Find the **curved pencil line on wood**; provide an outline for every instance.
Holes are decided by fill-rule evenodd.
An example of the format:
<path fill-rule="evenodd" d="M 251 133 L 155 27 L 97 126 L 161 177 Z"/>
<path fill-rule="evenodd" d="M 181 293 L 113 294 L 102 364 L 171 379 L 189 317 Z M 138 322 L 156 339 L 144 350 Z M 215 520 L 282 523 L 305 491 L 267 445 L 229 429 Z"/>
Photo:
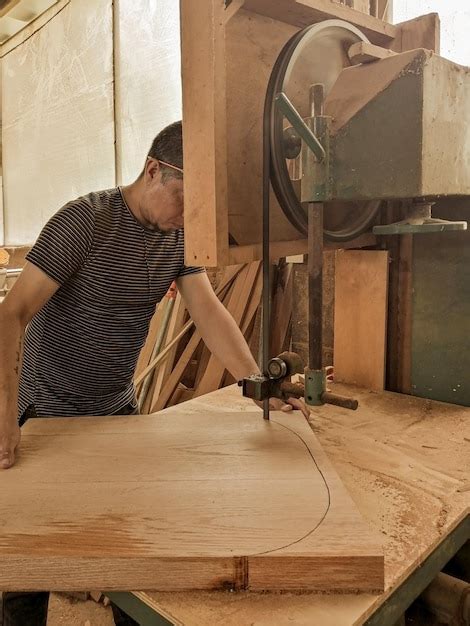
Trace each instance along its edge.
<path fill-rule="evenodd" d="M 324 483 L 327 493 L 327 505 L 324 513 L 319 521 L 314 528 L 298 539 L 280 547 L 248 555 L 249 556 L 258 556 L 279 551 L 292 546 L 304 540 L 315 532 L 321 525 L 324 521 L 329 511 L 331 504 L 331 495 L 329 487 L 325 477 L 308 445 L 298 433 L 292 429 L 274 420 L 270 421 L 284 428 L 292 433 L 303 443 L 314 463 Z"/>

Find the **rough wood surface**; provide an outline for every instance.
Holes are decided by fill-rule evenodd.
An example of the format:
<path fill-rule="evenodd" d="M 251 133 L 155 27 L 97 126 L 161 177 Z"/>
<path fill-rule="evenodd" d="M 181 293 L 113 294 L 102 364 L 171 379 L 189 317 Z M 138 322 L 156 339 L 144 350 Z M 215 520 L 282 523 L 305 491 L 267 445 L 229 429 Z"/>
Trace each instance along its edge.
<path fill-rule="evenodd" d="M 434 51 L 439 54 L 440 50 L 440 21 L 438 13 L 430 13 L 396 25 L 397 33 L 396 37 L 390 47 L 393 51 L 401 52 L 418 48 L 423 48 Z"/>
<path fill-rule="evenodd" d="M 229 588 L 276 589 L 376 590 L 383 588 L 383 557 L 378 534 L 364 522 L 302 414 L 273 413 L 271 422 L 263 421 L 261 411 L 252 406 L 252 412 L 220 411 L 218 415 L 180 411 L 149 416 L 34 419 L 25 424 L 20 455 L 13 469 L 1 473 L 0 588 L 4 590 L 85 590 L 96 587 L 105 590 L 159 589 L 164 590 Z"/>
<path fill-rule="evenodd" d="M 385 364 L 388 293 L 388 251 L 347 251 L 336 252 L 335 297 L 334 345 L 334 359 L 335 381 L 355 384 L 372 390 L 383 390 L 385 380 Z"/>
<path fill-rule="evenodd" d="M 364 517 L 381 533 L 385 543 L 385 574 L 386 592 L 380 595 L 365 594 L 353 595 L 327 594 L 197 592 L 175 593 L 137 593 L 138 597 L 176 624 L 188 626 L 249 626 L 255 623 L 260 626 L 320 625 L 325 626 L 360 626 L 426 557 L 451 530 L 470 513 L 470 492 L 458 492 L 468 482 L 470 441 L 470 409 L 387 392 L 375 393 L 344 385 L 333 385 L 334 392 L 359 398 L 360 406 L 355 413 L 332 406 L 319 407 L 312 415 L 310 424 Z M 251 402 L 241 397 L 238 387 L 230 387 L 186 403 L 183 408 L 187 413 L 203 411 L 217 413 L 223 406 L 232 411 L 251 410 Z"/>

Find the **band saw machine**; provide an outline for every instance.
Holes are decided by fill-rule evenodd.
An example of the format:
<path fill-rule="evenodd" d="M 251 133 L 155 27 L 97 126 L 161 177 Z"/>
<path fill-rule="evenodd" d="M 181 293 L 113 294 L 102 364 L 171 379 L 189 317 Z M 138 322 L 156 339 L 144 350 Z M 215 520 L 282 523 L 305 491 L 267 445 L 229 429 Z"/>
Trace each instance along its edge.
<path fill-rule="evenodd" d="M 342 244 L 370 230 L 377 236 L 443 232 L 467 229 L 466 221 L 446 221 L 432 217 L 432 204 L 438 197 L 470 195 L 470 136 L 466 122 L 470 108 L 470 75 L 467 69 L 424 49 L 398 53 L 371 44 L 358 28 L 341 20 L 328 20 L 300 30 L 285 44 L 274 65 L 266 93 L 263 124 L 263 295 L 262 373 L 242 380 L 243 395 L 264 402 L 264 418 L 269 420 L 269 398 L 303 397 L 308 406 L 330 403 L 355 410 L 358 402 L 326 391 L 326 372 L 322 359 L 322 280 L 324 239 Z M 306 368 L 298 355 L 289 351 L 270 359 L 269 348 L 270 304 L 270 184 L 286 217 L 308 240 L 308 296 L 309 360 Z M 394 223 L 384 223 L 384 203 L 400 199 L 404 208 L 402 219 Z M 304 382 L 291 382 L 294 374 L 304 374 Z"/>

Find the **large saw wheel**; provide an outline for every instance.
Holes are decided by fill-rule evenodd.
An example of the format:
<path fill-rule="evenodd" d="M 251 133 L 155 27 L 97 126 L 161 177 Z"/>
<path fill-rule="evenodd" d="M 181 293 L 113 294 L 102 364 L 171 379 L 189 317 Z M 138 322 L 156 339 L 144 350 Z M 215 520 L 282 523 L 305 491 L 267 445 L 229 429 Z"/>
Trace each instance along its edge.
<path fill-rule="evenodd" d="M 308 223 L 307 212 L 300 202 L 298 161 L 287 152 L 284 134 L 284 130 L 290 125 L 275 103 L 275 96 L 281 92 L 285 93 L 302 117 L 310 117 L 309 89 L 312 84 L 323 83 L 326 98 L 343 69 L 351 65 L 348 55 L 348 50 L 352 44 L 361 41 L 368 41 L 364 34 L 354 26 L 338 20 L 329 20 L 309 27 L 295 34 L 283 48 L 274 66 L 268 86 L 265 107 L 265 115 L 269 116 L 271 157 L 271 183 L 283 212 L 296 229 L 306 236 Z M 335 242 L 343 242 L 351 240 L 368 230 L 380 207 L 380 202 L 344 202 L 334 201 L 325 203 L 324 218 L 324 234 L 326 239 Z"/>

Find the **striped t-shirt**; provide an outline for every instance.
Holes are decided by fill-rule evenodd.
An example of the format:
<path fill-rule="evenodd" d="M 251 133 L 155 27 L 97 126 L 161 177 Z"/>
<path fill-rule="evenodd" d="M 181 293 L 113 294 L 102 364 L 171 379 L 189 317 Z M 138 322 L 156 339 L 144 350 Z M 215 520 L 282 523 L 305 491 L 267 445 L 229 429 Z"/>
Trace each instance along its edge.
<path fill-rule="evenodd" d="M 184 230 L 165 232 L 149 230 L 138 222 L 126 204 L 119 188 L 89 194 L 67 204 L 50 219 L 26 258 L 61 286 L 31 321 L 25 333 L 24 356 L 19 389 L 19 417 L 29 405 L 34 405 L 38 416 L 67 416 L 112 414 L 127 404 L 135 401 L 133 377 L 138 356 L 147 336 L 149 324 L 157 304 L 166 293 L 173 281 L 180 276 L 205 271 L 201 268 L 184 266 Z"/>

